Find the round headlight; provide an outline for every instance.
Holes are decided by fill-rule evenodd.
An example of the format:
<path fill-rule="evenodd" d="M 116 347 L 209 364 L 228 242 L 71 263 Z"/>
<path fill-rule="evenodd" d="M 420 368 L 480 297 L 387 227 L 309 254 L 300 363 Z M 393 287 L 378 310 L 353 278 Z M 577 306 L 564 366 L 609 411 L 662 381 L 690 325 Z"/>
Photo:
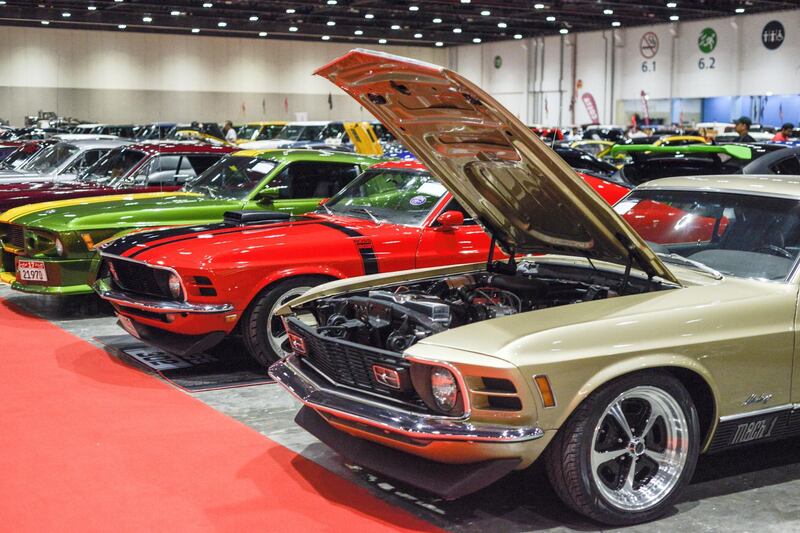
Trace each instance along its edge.
<path fill-rule="evenodd" d="M 57 253 L 60 257 L 64 255 L 64 247 L 62 242 L 57 238 L 55 241 L 55 249 Z"/>
<path fill-rule="evenodd" d="M 182 295 L 182 290 L 180 278 L 174 273 L 170 275 L 168 281 L 168 286 L 171 296 L 177 299 Z"/>
<path fill-rule="evenodd" d="M 453 374 L 448 369 L 441 367 L 436 367 L 431 372 L 431 389 L 434 400 L 438 408 L 445 412 L 449 412 L 456 406 L 458 393 L 458 387 L 457 382 Z"/>

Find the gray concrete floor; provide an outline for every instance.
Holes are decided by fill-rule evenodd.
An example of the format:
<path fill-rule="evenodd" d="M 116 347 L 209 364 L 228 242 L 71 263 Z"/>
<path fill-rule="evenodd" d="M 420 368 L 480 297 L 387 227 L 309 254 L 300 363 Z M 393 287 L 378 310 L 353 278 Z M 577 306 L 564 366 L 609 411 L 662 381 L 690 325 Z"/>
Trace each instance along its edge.
<path fill-rule="evenodd" d="M 380 498 L 450 531 L 467 532 L 475 531 L 536 532 L 598 531 L 597 525 L 586 521 L 567 510 L 552 493 L 540 468 L 513 474 L 490 487 L 459 501 L 445 502 L 408 487 L 403 487 L 346 462 L 293 423 L 299 404 L 275 384 L 194 393 L 190 395 L 252 428 L 269 438 L 361 486 L 365 487 Z M 702 457 L 692 483 L 676 507 L 665 517 L 655 522 L 623 530 L 633 532 L 715 532 L 719 531 L 758 532 L 800 531 L 800 444 L 795 440 L 757 446 L 714 456 Z M 0 297 L 42 317 L 83 339 L 93 343 L 93 337 L 122 334 L 109 310 L 92 297 L 74 298 L 59 302 L 54 299 L 20 294 L 0 285 Z"/>

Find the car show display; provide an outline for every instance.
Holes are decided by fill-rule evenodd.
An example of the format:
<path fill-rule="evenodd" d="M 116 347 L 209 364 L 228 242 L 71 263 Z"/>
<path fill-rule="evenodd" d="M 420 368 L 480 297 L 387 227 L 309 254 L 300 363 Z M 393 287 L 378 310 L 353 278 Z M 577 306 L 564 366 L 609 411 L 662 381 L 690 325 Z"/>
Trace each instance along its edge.
<path fill-rule="evenodd" d="M 800 79 L 795 74 L 800 5 L 786 0 L 688 2 L 582 0 L 533 2 L 320 0 L 223 2 L 111 0 L 31 2 L 0 0 L 0 209 L 0 323 L 4 398 L 0 514 L 13 531 L 90 530 L 460 531 L 800 531 L 798 459 L 800 385 Z"/>

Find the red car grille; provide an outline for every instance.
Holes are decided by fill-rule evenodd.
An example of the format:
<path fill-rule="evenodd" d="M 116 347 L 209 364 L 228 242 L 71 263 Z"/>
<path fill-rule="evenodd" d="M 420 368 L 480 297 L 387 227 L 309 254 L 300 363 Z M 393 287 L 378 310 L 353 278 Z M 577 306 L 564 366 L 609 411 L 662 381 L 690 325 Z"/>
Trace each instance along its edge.
<path fill-rule="evenodd" d="M 162 269 L 156 269 L 140 263 L 123 260 L 105 258 L 101 268 L 100 277 L 110 277 L 117 287 L 127 292 L 172 300 L 174 299 L 169 292 L 168 284 L 169 272 Z"/>

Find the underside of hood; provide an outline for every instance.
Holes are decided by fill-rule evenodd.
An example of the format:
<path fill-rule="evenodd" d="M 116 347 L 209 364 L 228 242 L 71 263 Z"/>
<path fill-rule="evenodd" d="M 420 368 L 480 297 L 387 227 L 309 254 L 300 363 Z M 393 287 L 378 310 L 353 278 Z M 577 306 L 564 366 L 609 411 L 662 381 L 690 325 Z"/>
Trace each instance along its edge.
<path fill-rule="evenodd" d="M 650 275 L 678 282 L 644 242 L 604 200 L 591 189 L 565 161 L 533 134 L 531 130 L 480 88 L 454 72 L 439 66 L 388 54 L 364 50 L 354 50 L 318 70 L 317 74 L 329 79 L 371 112 L 442 181 L 459 201 L 509 253 L 559 253 L 604 260 L 638 268 Z"/>

